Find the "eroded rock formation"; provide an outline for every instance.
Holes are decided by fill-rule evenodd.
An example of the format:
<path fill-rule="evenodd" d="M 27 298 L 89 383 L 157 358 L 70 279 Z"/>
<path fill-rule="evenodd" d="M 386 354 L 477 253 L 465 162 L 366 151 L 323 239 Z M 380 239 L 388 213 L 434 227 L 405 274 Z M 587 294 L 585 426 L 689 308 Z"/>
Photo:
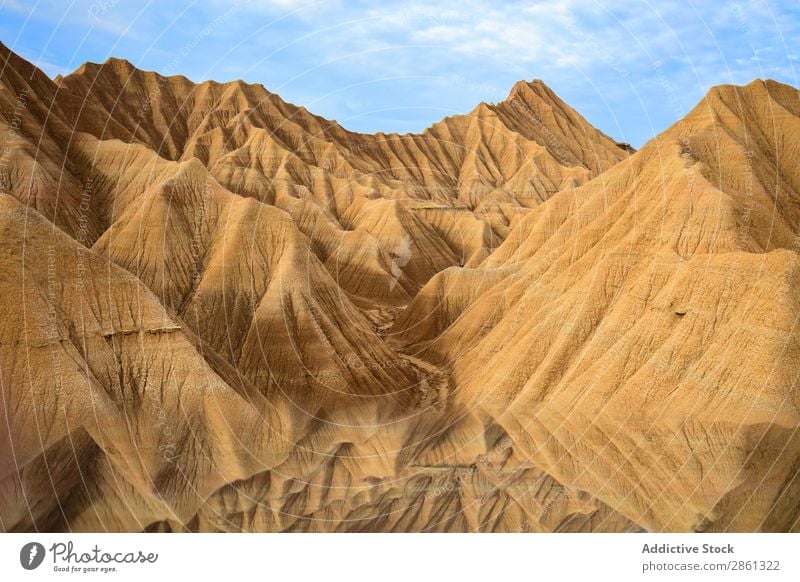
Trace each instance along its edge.
<path fill-rule="evenodd" d="M 0 45 L 0 226 L 2 230 L 0 356 L 3 428 L 0 432 L 0 529 L 7 531 L 481 531 L 796 530 L 800 529 L 797 361 L 800 104 L 797 90 L 771 81 L 714 88 L 690 114 L 637 152 L 599 132 L 540 81 L 517 83 L 506 100 L 437 122 L 421 134 L 356 134 L 282 100 L 259 85 L 191 81 L 142 71 L 116 58 L 53 80 Z"/>

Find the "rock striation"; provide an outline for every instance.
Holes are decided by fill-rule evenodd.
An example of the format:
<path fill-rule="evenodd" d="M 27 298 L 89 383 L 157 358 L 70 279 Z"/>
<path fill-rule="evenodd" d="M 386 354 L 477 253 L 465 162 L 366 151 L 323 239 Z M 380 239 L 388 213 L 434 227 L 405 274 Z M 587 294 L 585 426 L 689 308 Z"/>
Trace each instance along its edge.
<path fill-rule="evenodd" d="M 4 317 L 0 327 L 0 530 L 20 531 L 800 531 L 800 422 L 798 316 L 800 193 L 800 100 L 797 89 L 771 81 L 714 88 L 690 114 L 637 151 L 599 132 L 540 81 L 516 83 L 506 100 L 444 119 L 419 134 L 358 134 L 289 103 L 259 85 L 192 81 L 139 70 L 121 59 L 88 64 L 54 81 L 0 44 L 0 279 Z"/>

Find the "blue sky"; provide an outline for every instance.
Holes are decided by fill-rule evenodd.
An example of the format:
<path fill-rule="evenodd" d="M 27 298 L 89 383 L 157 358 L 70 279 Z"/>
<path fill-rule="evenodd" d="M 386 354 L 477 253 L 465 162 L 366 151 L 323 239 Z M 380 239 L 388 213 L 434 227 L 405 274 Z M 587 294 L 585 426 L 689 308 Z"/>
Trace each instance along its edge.
<path fill-rule="evenodd" d="M 798 87 L 800 48 L 800 3 L 795 0 L 551 0 L 520 2 L 496 0 L 423 1 L 285 0 L 124 1 L 120 0 L 0 0 L 0 40 L 52 76 L 72 71 L 85 61 L 101 62 L 110 56 L 125 58 L 141 68 L 168 74 L 183 74 L 196 81 L 241 79 L 263 84 L 286 99 L 358 131 L 419 131 L 446 115 L 469 112 L 479 101 L 502 101 L 516 80 L 540 78 L 605 133 L 638 146 L 684 115 L 713 84 L 746 83 L 756 78 L 772 78 Z"/>

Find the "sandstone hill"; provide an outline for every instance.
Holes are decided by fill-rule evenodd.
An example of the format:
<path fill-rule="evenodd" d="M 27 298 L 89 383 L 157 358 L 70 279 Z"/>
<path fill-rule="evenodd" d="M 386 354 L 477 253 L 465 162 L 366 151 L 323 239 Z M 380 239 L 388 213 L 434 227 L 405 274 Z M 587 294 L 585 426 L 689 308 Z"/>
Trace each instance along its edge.
<path fill-rule="evenodd" d="M 601 133 L 539 81 L 517 83 L 505 101 L 441 120 L 420 134 L 357 134 L 285 101 L 258 84 L 194 82 L 143 71 L 120 59 L 88 64 L 54 81 L 0 44 L 0 215 L 4 319 L 0 326 L 0 403 L 6 428 L 0 430 L 0 530 L 13 531 L 800 531 L 798 351 L 798 225 L 800 221 L 800 100 L 796 89 L 770 81 L 714 88 L 689 115 L 635 153 Z"/>

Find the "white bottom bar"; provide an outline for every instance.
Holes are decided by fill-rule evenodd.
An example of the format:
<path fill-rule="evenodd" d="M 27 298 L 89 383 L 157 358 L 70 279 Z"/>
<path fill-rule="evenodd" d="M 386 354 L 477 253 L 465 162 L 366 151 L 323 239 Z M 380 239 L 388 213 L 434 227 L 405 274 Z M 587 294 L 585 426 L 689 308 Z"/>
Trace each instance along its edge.
<path fill-rule="evenodd" d="M 235 577 L 258 575 L 260 579 L 284 579 L 362 582 L 413 580 L 481 581 L 494 580 L 742 580 L 800 580 L 800 534 L 1 534 L 0 539 L 0 573 L 3 580 L 39 580 L 90 579 L 123 581 L 147 579 L 159 580 L 180 576 L 196 576 L 200 580 L 231 580 Z"/>

